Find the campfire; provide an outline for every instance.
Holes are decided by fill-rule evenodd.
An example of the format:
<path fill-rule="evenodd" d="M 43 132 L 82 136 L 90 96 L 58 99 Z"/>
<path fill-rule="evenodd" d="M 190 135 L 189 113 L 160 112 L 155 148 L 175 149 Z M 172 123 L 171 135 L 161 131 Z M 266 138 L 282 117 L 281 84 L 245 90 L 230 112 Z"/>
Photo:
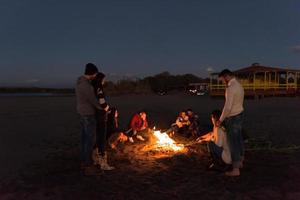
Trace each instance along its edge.
<path fill-rule="evenodd" d="M 184 150 L 184 145 L 182 144 L 178 144 L 172 139 L 171 139 L 167 133 L 159 131 L 160 130 L 154 130 L 153 135 L 155 136 L 156 140 L 156 142 L 154 146 L 158 149 L 160 149 L 166 151 L 170 151 L 179 152 Z"/>

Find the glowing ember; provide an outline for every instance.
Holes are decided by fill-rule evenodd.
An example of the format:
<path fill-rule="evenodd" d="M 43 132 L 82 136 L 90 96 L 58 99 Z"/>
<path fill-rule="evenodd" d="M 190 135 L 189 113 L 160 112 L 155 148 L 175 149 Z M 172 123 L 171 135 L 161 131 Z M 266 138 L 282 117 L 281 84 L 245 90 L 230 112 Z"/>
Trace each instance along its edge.
<path fill-rule="evenodd" d="M 170 149 L 174 151 L 182 151 L 184 149 L 184 145 L 180 144 L 176 144 L 174 140 L 169 137 L 167 133 L 158 131 L 154 131 L 154 135 L 157 139 L 157 146 L 164 149 Z"/>

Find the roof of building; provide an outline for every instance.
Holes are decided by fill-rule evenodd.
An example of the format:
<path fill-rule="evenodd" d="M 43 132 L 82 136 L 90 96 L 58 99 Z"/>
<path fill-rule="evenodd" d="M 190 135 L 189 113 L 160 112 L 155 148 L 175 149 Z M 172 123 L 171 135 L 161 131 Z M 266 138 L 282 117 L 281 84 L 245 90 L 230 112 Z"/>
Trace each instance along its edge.
<path fill-rule="evenodd" d="M 274 67 L 270 67 L 259 65 L 251 65 L 251 66 L 234 71 L 234 73 L 238 74 L 245 73 L 263 72 L 284 72 L 288 71 L 295 72 L 300 72 L 300 70 L 291 69 L 281 68 Z"/>
<path fill-rule="evenodd" d="M 273 67 L 263 66 L 257 63 L 255 63 L 248 67 L 243 68 L 238 70 L 232 71 L 236 74 L 245 74 L 261 72 L 276 72 L 280 73 L 281 72 L 288 72 L 286 71 L 293 72 L 300 72 L 300 70 L 291 69 L 281 68 Z M 212 73 L 215 74 L 219 74 L 217 73 Z"/>

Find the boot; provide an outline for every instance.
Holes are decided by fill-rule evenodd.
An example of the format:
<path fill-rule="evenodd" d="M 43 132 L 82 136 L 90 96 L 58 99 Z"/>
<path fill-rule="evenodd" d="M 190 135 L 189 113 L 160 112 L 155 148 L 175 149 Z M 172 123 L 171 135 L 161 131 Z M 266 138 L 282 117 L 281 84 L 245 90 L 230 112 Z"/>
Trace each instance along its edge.
<path fill-rule="evenodd" d="M 92 153 L 92 157 L 93 163 L 94 165 L 98 165 L 99 163 L 99 161 L 100 157 L 98 152 L 98 148 L 95 148 Z"/>
<path fill-rule="evenodd" d="M 100 166 L 102 170 L 112 170 L 116 168 L 112 166 L 110 166 L 107 162 L 107 154 L 103 155 L 105 156 L 100 156 L 99 163 Z"/>

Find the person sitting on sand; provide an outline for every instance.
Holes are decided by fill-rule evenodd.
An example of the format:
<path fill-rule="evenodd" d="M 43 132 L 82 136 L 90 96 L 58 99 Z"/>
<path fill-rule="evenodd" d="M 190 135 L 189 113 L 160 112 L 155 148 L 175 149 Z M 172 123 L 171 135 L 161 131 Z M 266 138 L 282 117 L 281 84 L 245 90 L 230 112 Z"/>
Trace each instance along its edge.
<path fill-rule="evenodd" d="M 198 143 L 207 142 L 208 146 L 208 151 L 209 151 L 212 158 L 212 163 L 209 167 L 210 169 L 223 166 L 226 164 L 228 165 L 232 163 L 230 150 L 228 144 L 227 139 L 227 135 L 223 127 L 219 126 L 219 128 L 216 124 L 216 123 L 219 119 L 221 115 L 221 111 L 219 110 L 214 110 L 211 115 L 211 119 L 213 126 L 213 131 L 206 134 L 197 138 L 196 140 Z"/>
<path fill-rule="evenodd" d="M 196 115 L 192 109 L 187 109 L 187 111 L 186 112 L 190 122 L 190 126 L 189 124 L 188 129 L 189 136 L 196 137 L 199 135 L 199 119 L 198 115 Z"/>
<path fill-rule="evenodd" d="M 171 136 L 172 136 L 176 133 L 180 133 L 184 135 L 187 134 L 188 128 L 188 127 L 190 124 L 189 118 L 186 113 L 185 111 L 181 111 L 175 122 L 175 123 L 172 124 L 170 129 L 169 129 L 165 132 Z"/>
<path fill-rule="evenodd" d="M 148 131 L 148 125 L 147 116 L 146 112 L 142 111 L 141 111 L 137 113 L 132 117 L 132 118 L 130 122 L 130 128 L 127 132 L 129 136 L 129 140 L 130 142 L 134 142 L 133 137 L 134 136 L 138 139 L 142 141 L 144 141 L 145 140 L 142 135 L 143 134 Z"/>
<path fill-rule="evenodd" d="M 118 117 L 119 116 L 118 112 L 116 108 L 111 108 L 108 115 L 107 122 L 107 139 L 109 144 L 112 149 L 115 149 L 119 143 L 125 142 L 129 139 L 128 138 L 119 128 Z"/>

